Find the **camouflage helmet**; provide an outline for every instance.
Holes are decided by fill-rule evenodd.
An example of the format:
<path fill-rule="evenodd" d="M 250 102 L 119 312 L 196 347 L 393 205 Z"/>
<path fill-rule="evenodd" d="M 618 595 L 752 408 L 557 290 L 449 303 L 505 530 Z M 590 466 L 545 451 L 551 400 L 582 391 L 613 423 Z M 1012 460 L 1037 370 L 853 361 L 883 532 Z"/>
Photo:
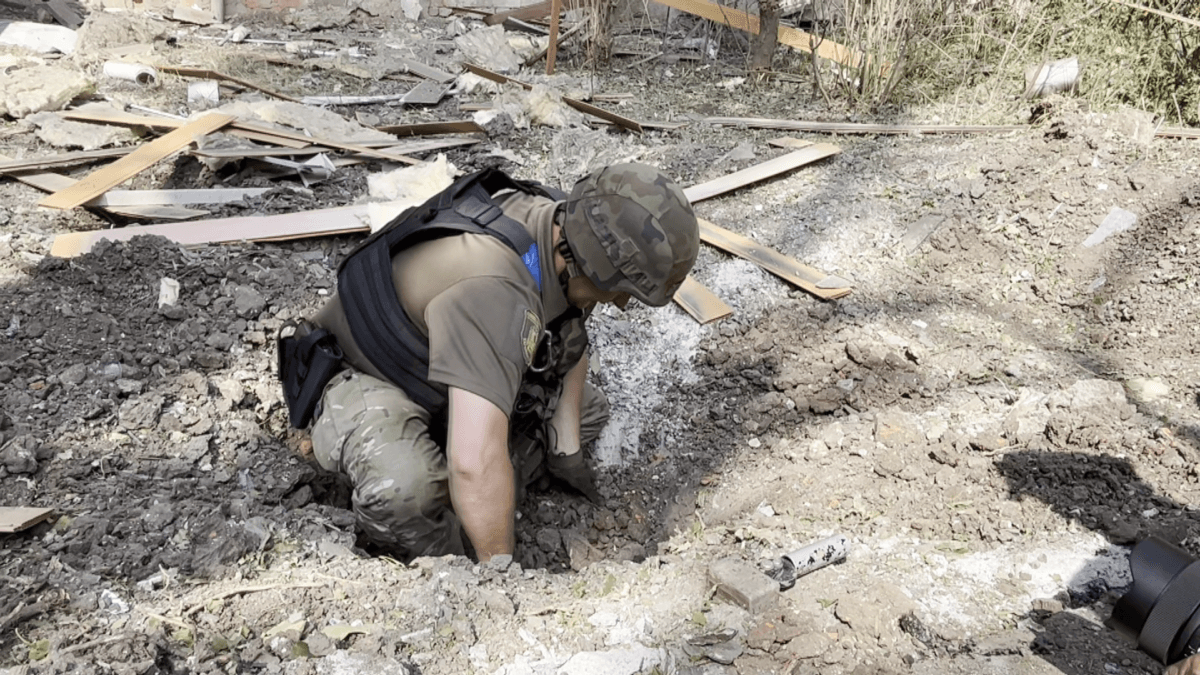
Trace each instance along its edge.
<path fill-rule="evenodd" d="M 647 305 L 660 306 L 668 304 L 696 261 L 699 245 L 699 235 L 697 221 L 689 202 L 678 185 L 653 167 L 636 162 L 607 166 L 578 181 L 564 205 L 563 233 L 581 274 L 587 277 L 602 291 L 628 293 Z"/>

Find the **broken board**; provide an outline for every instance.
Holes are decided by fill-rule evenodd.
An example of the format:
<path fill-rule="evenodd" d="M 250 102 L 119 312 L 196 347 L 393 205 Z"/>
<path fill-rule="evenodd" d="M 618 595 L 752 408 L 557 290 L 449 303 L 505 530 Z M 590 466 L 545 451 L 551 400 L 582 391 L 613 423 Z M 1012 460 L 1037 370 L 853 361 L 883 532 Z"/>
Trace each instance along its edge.
<path fill-rule="evenodd" d="M 700 324 L 707 324 L 732 315 L 734 311 L 729 306 L 707 288 L 688 275 L 672 299 Z"/>
<path fill-rule="evenodd" d="M 239 217 L 192 222 L 128 227 L 99 231 L 70 233 L 56 236 L 49 254 L 58 257 L 73 257 L 88 252 L 99 240 L 127 241 L 137 235 L 158 235 L 185 246 L 244 241 L 279 241 L 331 234 L 341 234 L 370 231 L 369 208 L 365 205 L 359 205 L 279 215 Z"/>
<path fill-rule="evenodd" d="M 208 114 L 146 144 L 129 154 L 81 179 L 78 183 L 65 190 L 50 195 L 40 202 L 39 206 L 62 209 L 74 208 L 96 197 L 193 142 L 196 138 L 220 129 L 234 121 L 235 117 L 218 114 Z"/>
<path fill-rule="evenodd" d="M 768 145 L 781 148 L 796 150 L 812 146 L 812 142 L 788 136 L 778 138 L 769 140 Z"/>
<path fill-rule="evenodd" d="M 824 133 L 857 134 L 953 134 L 1000 133 L 1023 130 L 1029 127 L 1020 125 L 1000 126 L 944 125 L 902 125 L 855 123 L 817 122 L 763 118 L 717 117 L 709 117 L 702 121 L 713 124 L 731 126 L 745 126 L 749 128 L 770 129 Z"/>
<path fill-rule="evenodd" d="M 48 519 L 53 513 L 55 509 L 49 508 L 25 507 L 0 507 L 0 533 L 16 533 Z"/>
<path fill-rule="evenodd" d="M 834 275 L 830 275 L 803 264 L 773 249 L 763 246 L 744 236 L 719 227 L 704 219 L 698 219 L 701 240 L 706 243 L 755 263 L 762 268 L 816 296 L 827 300 L 840 298 L 850 294 L 852 289 L 847 281 Z"/>
<path fill-rule="evenodd" d="M 683 192 L 690 202 L 695 203 L 772 177 L 839 153 L 840 147 L 822 143 L 809 146 L 698 185 L 687 188 Z"/>
<path fill-rule="evenodd" d="M 626 129 L 640 133 L 644 132 L 641 124 L 636 121 L 616 114 L 578 100 L 563 96 L 560 100 L 584 113 L 594 116 Z M 464 62 L 462 67 L 479 76 L 502 84 L 513 83 L 527 90 L 532 90 L 532 85 L 488 70 L 476 65 Z"/>
<path fill-rule="evenodd" d="M 408 71 L 418 76 L 444 84 L 453 81 L 457 76 L 412 59 L 401 57 L 400 59 L 404 64 Z"/>
<path fill-rule="evenodd" d="M 267 89 L 253 83 L 218 71 L 206 69 L 189 67 L 159 66 L 160 71 L 187 77 L 229 81 L 279 99 L 295 103 L 300 103 L 298 99 Z"/>
<path fill-rule="evenodd" d="M 102 159 L 125 156 L 134 151 L 135 147 L 121 147 L 97 150 L 62 153 L 54 155 L 31 158 L 20 160 L 9 160 L 0 162 L 0 174 L 43 169 L 87 162 Z"/>
<path fill-rule="evenodd" d="M 421 82 L 404 94 L 403 98 L 393 104 L 395 105 L 437 105 L 447 93 L 448 87 L 435 81 L 426 80 Z"/>
<path fill-rule="evenodd" d="M 186 124 L 186 120 L 136 115 L 114 108 L 93 105 L 83 109 L 63 111 L 58 114 L 65 119 L 128 126 L 142 126 L 153 129 L 175 129 Z M 312 145 L 306 140 L 298 140 L 260 131 L 249 131 L 238 129 L 231 129 L 228 133 L 251 140 L 298 149 Z"/>
<path fill-rule="evenodd" d="M 484 128 L 472 120 L 420 123 L 374 127 L 378 130 L 401 137 L 445 134 L 454 133 L 486 133 Z"/>
<path fill-rule="evenodd" d="M 83 204 L 87 208 L 98 208 L 111 213 L 135 219 L 182 220 L 209 215 L 207 211 L 192 209 L 176 206 L 155 205 L 107 206 L 102 207 L 95 205 L 94 201 Z M 56 173 L 27 171 L 11 174 L 14 179 L 45 192 L 56 192 L 66 189 L 75 184 L 76 180 Z M 0 154 L 0 160 L 5 158 Z"/>

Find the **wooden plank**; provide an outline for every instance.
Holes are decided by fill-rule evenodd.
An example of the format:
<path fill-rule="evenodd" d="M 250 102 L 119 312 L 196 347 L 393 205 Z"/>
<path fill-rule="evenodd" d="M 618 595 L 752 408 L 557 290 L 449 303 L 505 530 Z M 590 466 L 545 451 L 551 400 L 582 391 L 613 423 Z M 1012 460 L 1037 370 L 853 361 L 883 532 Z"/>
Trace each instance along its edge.
<path fill-rule="evenodd" d="M 160 66 L 158 70 L 165 72 L 187 77 L 222 80 L 232 82 L 282 100 L 299 103 L 298 99 L 264 88 L 254 83 L 214 70 L 190 67 Z"/>
<path fill-rule="evenodd" d="M 642 133 L 644 128 L 636 121 L 616 114 L 584 102 L 564 96 L 561 101 L 583 112 L 635 132 Z M 473 64 L 463 62 L 463 67 L 472 73 L 499 83 L 510 83 L 518 85 L 527 90 L 532 89 L 532 85 L 488 70 Z M 465 107 L 460 105 L 460 110 Z"/>
<path fill-rule="evenodd" d="M 795 150 L 811 146 L 813 143 L 809 141 L 795 138 L 790 136 L 786 136 L 769 140 L 768 145 L 782 148 Z"/>
<path fill-rule="evenodd" d="M 38 204 L 43 207 L 65 209 L 76 207 L 92 199 L 159 161 L 177 152 L 200 136 L 210 133 L 230 124 L 235 120 L 232 116 L 217 114 L 208 114 L 182 127 L 139 147 L 138 149 L 80 180 L 76 185 L 47 197 Z"/>
<path fill-rule="evenodd" d="M 104 206 L 102 210 L 130 218 L 144 220 L 188 220 L 209 215 L 209 211 L 184 207 L 175 205 L 135 205 L 121 206 Z M 84 207 L 90 207 L 90 204 L 85 204 Z"/>
<path fill-rule="evenodd" d="M 444 84 L 453 81 L 456 77 L 456 75 L 425 64 L 414 59 L 400 57 L 400 59 L 405 65 L 409 72 L 429 80 Z"/>
<path fill-rule="evenodd" d="M 859 134 L 954 134 L 999 133 L 1024 130 L 1030 127 L 1021 125 L 1001 126 L 945 125 L 900 125 L 853 123 L 812 122 L 806 121 L 762 118 L 710 117 L 702 121 L 712 124 L 734 126 L 745 126 L 749 128 L 788 130 L 822 133 Z"/>
<path fill-rule="evenodd" d="M 90 208 L 97 208 L 115 214 L 131 218 L 165 220 L 183 220 L 208 215 L 207 211 L 177 207 L 157 206 L 122 206 L 96 207 L 89 203 L 84 205 Z M 46 172 L 26 171 L 10 174 L 16 180 L 46 192 L 57 192 L 68 188 L 75 184 L 76 180 L 63 175 Z M 1 155 L 0 159 L 6 159 Z"/>
<path fill-rule="evenodd" d="M 55 509 L 49 508 L 25 507 L 0 507 L 0 533 L 16 533 L 48 519 L 53 513 Z"/>
<path fill-rule="evenodd" d="M 707 324 L 729 316 L 733 314 L 733 310 L 707 288 L 688 275 L 672 299 L 699 323 Z"/>
<path fill-rule="evenodd" d="M 579 100 L 563 96 L 562 101 L 582 112 L 596 117 L 626 129 L 640 134 L 644 131 L 642 126 L 639 122 L 617 114 Z"/>
<path fill-rule="evenodd" d="M 63 234 L 55 237 L 50 254 L 57 257 L 72 257 L 88 252 L 99 240 L 126 241 L 138 235 L 160 235 L 185 246 L 244 241 L 278 241 L 333 234 L 341 234 L 369 231 L 369 210 L 367 204 L 271 216 L 249 216 L 182 223 L 127 227 L 100 231 Z"/>
<path fill-rule="evenodd" d="M 486 25 L 493 25 L 500 24 L 510 18 L 515 18 L 522 21 L 530 21 L 544 18 L 552 10 L 552 0 L 546 0 L 546 1 L 508 11 L 491 14 L 482 19 Z"/>
<path fill-rule="evenodd" d="M 462 65 L 466 70 L 479 76 L 502 84 L 509 83 L 515 84 L 527 90 L 532 89 L 532 85 L 494 72 L 468 62 L 463 62 Z"/>
<path fill-rule="evenodd" d="M 294 150 L 285 148 L 263 148 L 251 149 L 237 148 L 192 150 L 189 154 L 200 157 L 234 159 L 242 158 L 247 159 L 312 155 L 327 152 L 328 148 L 310 146 L 306 148 Z M 390 153 L 417 153 L 475 144 L 480 140 L 473 138 L 455 138 L 433 139 L 416 138 L 406 141 L 390 141 L 383 149 Z"/>
<path fill-rule="evenodd" d="M 400 137 L 444 134 L 455 133 L 486 133 L 484 128 L 472 120 L 423 123 L 381 126 L 375 128 L 380 131 Z"/>
<path fill-rule="evenodd" d="M 857 69 L 865 57 L 861 52 L 788 26 L 780 25 L 778 29 L 778 42 L 809 53 L 815 52 L 819 56 Z M 736 9 L 704 0 L 654 0 L 655 2 L 740 30 L 754 34 L 759 32 L 759 18 Z M 884 73 L 889 69 L 889 64 L 883 64 Z"/>
<path fill-rule="evenodd" d="M 184 125 L 188 121 L 166 118 L 137 115 L 114 108 L 106 108 L 102 106 L 91 106 L 86 109 L 62 111 L 58 114 L 65 119 L 129 126 L 141 126 L 154 129 L 176 129 Z M 231 128 L 228 133 L 250 140 L 299 149 L 310 146 L 307 137 L 298 138 L 281 136 L 264 127 L 265 131 L 261 130 L 251 131 Z"/>
<path fill-rule="evenodd" d="M 546 75 L 553 75 L 557 51 L 557 43 L 559 35 L 559 28 L 562 8 L 561 4 L 561 0 L 551 0 L 550 27 L 546 67 Z"/>
<path fill-rule="evenodd" d="M 345 150 L 354 153 L 411 165 L 420 164 L 421 160 L 401 155 L 373 149 L 361 144 L 346 143 L 324 138 L 306 136 L 297 132 L 291 132 L 270 128 L 247 122 L 235 121 L 232 126 L 238 129 L 266 133 L 288 139 L 303 141 L 317 145 Z"/>
<path fill-rule="evenodd" d="M 135 150 L 134 146 L 88 151 L 62 153 L 54 155 L 16 160 L 11 160 L 0 162 L 0 174 L 44 169 L 88 162 L 95 160 L 126 156 Z"/>
<path fill-rule="evenodd" d="M 1200 139 L 1200 129 L 1195 129 L 1176 127 L 1162 128 L 1155 132 L 1155 136 L 1159 137 L 1190 139 Z"/>
<path fill-rule="evenodd" d="M 693 203 L 717 196 L 789 171 L 839 153 L 841 148 L 830 144 L 816 144 L 772 159 L 767 161 L 684 190 L 685 196 Z"/>
<path fill-rule="evenodd" d="M 211 188 L 207 189 L 132 190 L 111 190 L 87 203 L 87 205 L 107 207 L 112 206 L 173 205 L 192 204 L 222 204 L 239 201 L 247 197 L 258 197 L 272 188 Z"/>
<path fill-rule="evenodd" d="M 755 263 L 767 271 L 822 299 L 836 299 L 848 295 L 852 289 L 839 277 L 827 274 L 799 262 L 770 248 L 763 246 L 744 236 L 719 227 L 703 218 L 698 219 L 701 240 L 706 243 Z"/>

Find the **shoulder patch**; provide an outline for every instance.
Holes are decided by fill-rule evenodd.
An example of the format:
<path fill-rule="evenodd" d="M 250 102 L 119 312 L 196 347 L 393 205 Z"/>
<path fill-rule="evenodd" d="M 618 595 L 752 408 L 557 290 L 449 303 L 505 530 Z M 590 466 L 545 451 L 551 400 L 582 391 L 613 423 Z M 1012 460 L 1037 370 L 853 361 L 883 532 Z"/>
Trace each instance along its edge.
<path fill-rule="evenodd" d="M 543 331 L 541 319 L 535 313 L 528 309 L 524 311 L 524 319 L 521 331 L 521 337 L 525 362 L 527 367 L 531 365 L 535 356 Z"/>

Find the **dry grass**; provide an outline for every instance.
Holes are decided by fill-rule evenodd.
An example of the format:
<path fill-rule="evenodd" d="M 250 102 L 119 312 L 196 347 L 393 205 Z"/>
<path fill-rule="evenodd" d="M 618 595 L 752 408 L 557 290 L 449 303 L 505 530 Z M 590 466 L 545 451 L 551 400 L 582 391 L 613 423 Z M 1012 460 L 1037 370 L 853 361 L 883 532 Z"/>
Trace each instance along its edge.
<path fill-rule="evenodd" d="M 1168 124 L 1200 125 L 1200 26 L 1132 8 L 1115 0 L 815 0 L 818 16 L 830 17 L 812 29 L 819 39 L 834 41 L 871 55 L 863 68 L 851 68 L 796 53 L 777 52 L 775 71 L 807 79 L 831 106 L 870 111 L 918 106 L 949 106 L 972 111 L 976 121 L 1010 119 L 1029 109 L 1024 97 L 1025 69 L 1076 55 L 1083 70 L 1076 96 L 1099 111 L 1128 105 L 1160 115 Z M 1200 21 L 1200 0 L 1126 0 Z M 606 28 L 593 28 L 588 53 L 594 62 L 611 48 L 611 36 Z M 593 27 L 612 26 L 610 0 L 591 0 L 591 11 L 598 12 Z M 744 51 L 750 43 L 740 36 L 733 36 L 734 51 Z M 730 37 L 730 32 L 717 29 L 718 36 Z"/>
<path fill-rule="evenodd" d="M 1024 69 L 1052 60 L 1078 55 L 1084 70 L 1078 95 L 1100 110 L 1126 104 L 1159 114 L 1172 123 L 1197 124 L 1200 117 L 1200 27 L 1103 0 L 981 0 L 957 3 L 947 0 L 846 0 L 845 18 L 826 29 L 827 38 L 861 49 L 874 57 L 866 69 L 851 71 L 824 64 L 813 73 L 822 90 L 858 108 L 877 108 L 889 103 L 912 104 L 953 101 L 987 110 L 1023 107 Z M 1200 14 L 1198 4 L 1147 0 L 1147 4 L 1161 10 L 1193 15 Z M 896 64 L 889 74 L 881 64 L 886 61 Z"/>

